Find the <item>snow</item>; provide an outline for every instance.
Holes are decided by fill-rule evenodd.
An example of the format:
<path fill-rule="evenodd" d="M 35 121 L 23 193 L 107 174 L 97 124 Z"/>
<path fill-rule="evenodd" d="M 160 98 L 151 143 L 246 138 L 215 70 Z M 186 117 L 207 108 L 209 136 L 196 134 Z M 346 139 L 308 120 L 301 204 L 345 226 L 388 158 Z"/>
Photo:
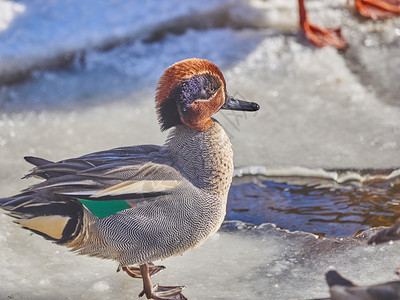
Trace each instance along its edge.
<path fill-rule="evenodd" d="M 377 246 L 368 246 L 363 238 L 319 239 L 312 235 L 300 232 L 288 232 L 277 228 L 271 224 L 266 224 L 256 227 L 238 222 L 228 222 L 220 232 L 202 246 L 177 257 L 170 258 L 157 264 L 165 265 L 167 269 L 153 277 L 153 283 L 159 283 L 163 285 L 187 285 L 184 294 L 190 299 L 305 299 L 328 296 L 328 290 L 323 274 L 330 268 L 335 268 L 348 278 L 353 279 L 364 285 L 396 279 L 395 270 L 400 263 L 398 244 Z M 0 262 L 2 269 L 2 284 L 0 288 L 0 298 L 11 296 L 15 299 L 114 299 L 131 299 L 140 293 L 142 286 L 141 281 L 133 279 L 122 272 L 116 273 L 117 263 L 76 255 L 61 247 L 52 244 L 35 235 L 31 235 L 14 224 L 1 231 L 0 244 L 2 251 Z M 6 224 L 6 217 L 2 216 L 0 220 L 2 224 Z"/>
<path fill-rule="evenodd" d="M 160 132 L 154 109 L 154 96 L 157 80 L 167 66 L 183 58 L 200 57 L 209 59 L 221 67 L 226 79 L 228 91 L 237 97 L 258 102 L 262 108 L 256 113 L 236 113 L 221 111 L 216 116 L 226 129 L 233 144 L 237 174 L 246 174 L 319 176 L 342 182 L 349 176 L 363 180 L 357 173 L 340 173 L 332 169 L 398 169 L 400 165 L 400 86 L 398 82 L 400 66 L 400 18 L 376 22 L 361 20 L 344 1 L 306 1 L 313 22 L 329 26 L 341 26 L 350 43 L 349 49 L 341 52 L 331 48 L 314 49 L 297 31 L 297 1 L 226 1 L 141 1 L 34 1 L 0 1 L 0 81 L 14 83 L 0 86 L 0 197 L 12 195 L 35 181 L 19 180 L 31 168 L 21 158 L 26 155 L 35 155 L 55 160 L 119 146 L 151 143 L 162 144 L 167 134 Z M 185 284 L 184 294 L 191 299 L 284 299 L 322 297 L 329 296 L 323 273 L 331 266 L 346 277 L 364 285 L 396 279 L 394 269 L 400 264 L 399 243 L 367 247 L 365 239 L 352 237 L 322 238 L 303 232 L 287 232 L 267 223 L 256 226 L 228 221 L 216 236 L 197 249 L 161 262 L 168 268 L 152 279 L 163 285 Z M 115 273 L 117 263 L 76 255 L 20 228 L 8 217 L 0 213 L 0 298 L 27 299 L 131 299 L 141 291 L 141 283 L 122 273 Z"/>
<path fill-rule="evenodd" d="M 10 1 L 1 1 L 0 4 L 1 17 L 0 18 L 0 32 L 6 29 L 10 26 L 10 24 L 17 16 L 25 11 L 25 6 L 19 3 L 17 3 Z"/>
<path fill-rule="evenodd" d="M 167 26 L 169 22 L 178 20 L 182 22 L 182 17 L 203 16 L 220 9 L 222 5 L 229 5 L 230 1 L 202 1 L 202 6 L 190 1 L 147 1 L 141 2 L 121 0 L 105 1 L 98 1 L 94 0 L 86 1 L 72 0 L 67 2 L 58 0 L 49 1 L 43 0 L 21 1 L 21 4 L 10 4 L 6 0 L 2 5 L 3 10 L 0 14 L 0 19 L 6 28 L 0 34 L 1 43 L 0 54 L 0 71 L 3 76 L 10 76 L 22 71 L 45 64 L 49 65 L 60 59 L 68 59 L 68 56 L 80 51 L 97 47 L 106 47 L 124 39 L 147 35 L 161 25 Z M 14 11 L 20 12 L 18 16 L 14 18 L 13 22 L 9 21 Z"/>

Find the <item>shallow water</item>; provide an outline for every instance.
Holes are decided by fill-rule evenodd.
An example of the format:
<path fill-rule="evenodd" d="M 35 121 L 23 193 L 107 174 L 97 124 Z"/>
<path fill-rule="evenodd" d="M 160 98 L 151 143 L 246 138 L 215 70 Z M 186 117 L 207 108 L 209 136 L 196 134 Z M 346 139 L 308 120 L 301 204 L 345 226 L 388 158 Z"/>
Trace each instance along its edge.
<path fill-rule="evenodd" d="M 260 176 L 247 176 L 240 178 L 235 178 L 229 194 L 229 199 L 227 209 L 227 220 L 238 220 L 258 225 L 264 223 L 273 223 L 282 228 L 293 231 L 298 230 L 309 232 L 321 236 L 354 236 L 366 229 L 379 226 L 391 226 L 400 216 L 400 176 L 387 180 L 382 180 L 362 183 L 358 182 L 342 183 L 337 183 L 331 180 L 305 177 L 277 178 Z"/>

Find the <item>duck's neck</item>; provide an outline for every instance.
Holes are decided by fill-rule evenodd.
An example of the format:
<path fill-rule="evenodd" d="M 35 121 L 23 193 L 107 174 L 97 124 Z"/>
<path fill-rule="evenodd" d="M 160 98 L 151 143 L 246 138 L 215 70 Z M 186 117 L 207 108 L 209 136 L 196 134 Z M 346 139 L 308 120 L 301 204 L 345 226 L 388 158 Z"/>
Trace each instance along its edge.
<path fill-rule="evenodd" d="M 196 186 L 220 197 L 226 198 L 231 184 L 233 172 L 233 153 L 230 141 L 224 130 L 218 122 L 214 120 L 212 126 L 204 131 L 198 131 L 190 128 L 184 125 L 178 125 L 172 130 L 166 143 L 166 146 L 170 154 L 172 159 L 184 176 Z"/>

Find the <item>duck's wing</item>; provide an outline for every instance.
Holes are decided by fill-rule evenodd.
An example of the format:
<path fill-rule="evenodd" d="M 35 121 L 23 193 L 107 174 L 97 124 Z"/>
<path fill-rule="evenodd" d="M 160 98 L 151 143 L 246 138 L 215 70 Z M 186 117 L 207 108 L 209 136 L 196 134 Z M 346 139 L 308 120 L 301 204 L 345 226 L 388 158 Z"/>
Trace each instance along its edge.
<path fill-rule="evenodd" d="M 56 162 L 49 161 L 44 159 L 30 156 L 25 157 L 26 161 L 36 166 L 30 173 L 24 177 L 36 177 L 46 179 L 73 174 L 93 168 L 102 166 L 113 163 L 117 164 L 129 161 L 134 164 L 152 159 L 156 159 L 156 156 L 162 156 L 163 151 L 163 147 L 154 145 L 141 145 L 143 146 L 122 147 L 104 151 L 96 152 L 79 157 Z"/>
<path fill-rule="evenodd" d="M 27 189 L 23 193 L 10 198 L 2 207 L 15 212 L 20 208 L 35 205 L 48 205 L 49 201 L 53 202 L 59 199 L 77 200 L 84 205 L 96 216 L 101 218 L 132 207 L 146 201 L 154 201 L 160 196 L 170 193 L 186 181 L 182 176 L 172 165 L 167 152 L 162 147 L 151 145 L 120 148 L 90 154 L 80 157 L 57 162 L 52 162 L 42 159 L 27 156 L 26 160 L 36 166 L 26 177 L 35 176 L 46 180 Z M 39 198 L 38 195 L 46 195 Z"/>

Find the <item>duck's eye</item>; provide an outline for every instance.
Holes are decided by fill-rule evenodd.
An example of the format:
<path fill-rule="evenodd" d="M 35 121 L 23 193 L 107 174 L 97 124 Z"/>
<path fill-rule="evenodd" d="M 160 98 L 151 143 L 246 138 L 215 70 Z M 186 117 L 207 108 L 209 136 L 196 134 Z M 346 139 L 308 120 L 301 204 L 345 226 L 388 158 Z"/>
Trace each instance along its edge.
<path fill-rule="evenodd" d="M 207 91 L 209 94 L 214 94 L 216 90 L 216 88 L 214 87 L 209 87 Z"/>

